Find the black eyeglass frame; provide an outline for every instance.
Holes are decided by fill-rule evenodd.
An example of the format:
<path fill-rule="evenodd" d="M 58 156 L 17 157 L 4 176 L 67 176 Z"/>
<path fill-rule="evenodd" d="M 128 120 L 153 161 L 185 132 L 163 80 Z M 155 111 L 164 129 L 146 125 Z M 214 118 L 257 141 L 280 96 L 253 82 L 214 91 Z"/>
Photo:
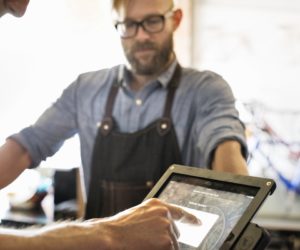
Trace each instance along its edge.
<path fill-rule="evenodd" d="M 119 34 L 121 38 L 125 39 L 130 38 L 132 38 L 136 36 L 139 27 L 142 27 L 143 31 L 148 32 L 146 33 L 153 34 L 158 33 L 164 30 L 165 26 L 165 23 L 166 19 L 172 17 L 175 11 L 172 6 L 172 8 L 167 11 L 163 14 L 159 15 L 161 14 L 147 16 L 147 17 L 140 21 L 136 21 L 129 19 L 124 21 L 118 22 L 115 23 L 115 28 Z M 144 24 L 152 18 L 160 18 L 161 22 L 161 25 L 160 29 L 153 31 L 154 30 L 149 30 L 149 28 Z M 134 25 L 134 30 L 131 35 L 126 35 L 122 34 L 118 27 L 119 25 L 123 25 L 127 23 L 127 24 L 130 23 L 130 25 Z"/>

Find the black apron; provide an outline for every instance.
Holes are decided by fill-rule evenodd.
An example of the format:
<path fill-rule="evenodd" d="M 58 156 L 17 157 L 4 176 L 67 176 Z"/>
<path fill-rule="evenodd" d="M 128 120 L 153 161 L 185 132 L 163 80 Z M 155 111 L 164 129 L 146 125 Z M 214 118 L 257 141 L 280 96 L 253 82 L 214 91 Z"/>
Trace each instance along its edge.
<path fill-rule="evenodd" d="M 176 89 L 179 83 L 181 72 L 180 66 L 178 65 L 168 86 L 168 91 L 165 103 L 163 117 L 152 123 L 143 129 L 133 133 L 121 133 L 117 131 L 115 122 L 112 116 L 114 101 L 118 91 L 120 84 L 118 83 L 112 86 L 107 100 L 104 119 L 102 121 L 95 142 L 92 159 L 91 174 L 85 218 L 106 217 L 114 214 L 140 203 L 151 189 L 156 182 L 170 165 L 175 164 L 181 164 L 181 156 L 174 128 L 172 124 L 171 115 L 171 109 Z"/>

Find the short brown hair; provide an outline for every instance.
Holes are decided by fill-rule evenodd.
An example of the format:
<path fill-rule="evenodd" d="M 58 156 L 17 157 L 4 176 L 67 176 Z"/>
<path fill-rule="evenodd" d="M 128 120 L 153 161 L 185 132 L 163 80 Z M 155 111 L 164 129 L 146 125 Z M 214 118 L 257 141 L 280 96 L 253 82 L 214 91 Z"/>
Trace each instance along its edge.
<path fill-rule="evenodd" d="M 130 0 L 111 0 L 111 6 L 112 10 L 118 10 L 123 4 L 124 6 L 129 4 Z"/>
<path fill-rule="evenodd" d="M 122 5 L 126 6 L 130 4 L 129 3 L 132 1 L 128 0 L 111 0 L 111 6 L 112 10 L 118 10 Z M 175 0 L 171 1 L 173 2 L 173 6 L 175 1 L 176 2 Z"/>

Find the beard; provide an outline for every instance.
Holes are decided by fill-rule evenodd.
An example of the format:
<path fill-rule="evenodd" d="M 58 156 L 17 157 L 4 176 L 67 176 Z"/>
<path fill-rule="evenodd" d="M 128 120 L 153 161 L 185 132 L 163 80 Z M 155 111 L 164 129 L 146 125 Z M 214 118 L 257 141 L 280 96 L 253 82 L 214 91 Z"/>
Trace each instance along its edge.
<path fill-rule="evenodd" d="M 140 75 L 152 75 L 160 73 L 165 67 L 168 63 L 170 59 L 173 52 L 173 38 L 171 35 L 163 44 L 162 46 L 159 46 L 155 43 L 150 41 L 140 42 L 135 43 L 130 47 L 123 44 L 124 53 L 130 65 L 133 72 Z M 135 53 L 141 51 L 146 50 L 144 49 L 149 49 L 154 51 L 154 55 L 148 55 L 148 57 L 143 59 L 138 59 L 140 58 L 135 57 Z"/>

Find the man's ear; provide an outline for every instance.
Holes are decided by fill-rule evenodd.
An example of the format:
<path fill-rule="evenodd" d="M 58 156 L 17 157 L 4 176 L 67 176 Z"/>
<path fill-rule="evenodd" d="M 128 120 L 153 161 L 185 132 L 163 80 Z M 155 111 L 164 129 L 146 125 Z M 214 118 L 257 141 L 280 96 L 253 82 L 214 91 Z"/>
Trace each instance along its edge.
<path fill-rule="evenodd" d="M 174 11 L 173 18 L 173 25 L 175 31 L 179 26 L 181 22 L 183 14 L 181 9 L 177 9 Z"/>

